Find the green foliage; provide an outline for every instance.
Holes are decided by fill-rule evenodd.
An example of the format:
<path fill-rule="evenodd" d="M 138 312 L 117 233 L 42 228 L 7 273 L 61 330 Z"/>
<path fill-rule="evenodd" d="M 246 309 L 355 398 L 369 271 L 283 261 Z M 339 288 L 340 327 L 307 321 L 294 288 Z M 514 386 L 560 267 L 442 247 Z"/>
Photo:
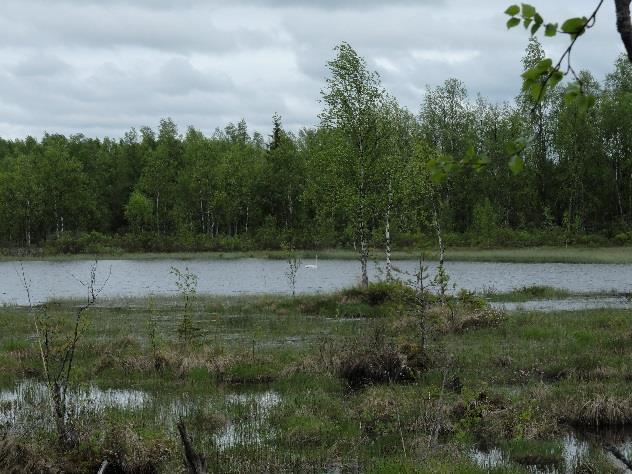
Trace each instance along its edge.
<path fill-rule="evenodd" d="M 523 4 L 520 5 L 522 6 L 514 5 L 509 6 L 505 11 L 506 15 L 511 16 L 507 22 L 508 29 L 518 26 L 522 23 L 525 29 L 529 29 L 532 36 L 541 28 L 544 23 L 544 19 L 537 11 L 535 7 L 529 4 Z M 547 23 L 545 26 L 546 36 L 554 36 L 557 32 L 557 24 Z"/>
<path fill-rule="evenodd" d="M 584 31 L 588 23 L 588 20 L 585 16 L 580 18 L 572 18 L 568 19 L 562 24 L 561 28 L 562 32 L 570 35 L 573 37 L 581 35 Z"/>
<path fill-rule="evenodd" d="M 5 254 L 18 254 L 24 246 L 48 254 L 147 252 L 168 252 L 280 250 L 282 242 L 291 242 L 297 248 L 353 248 L 365 256 L 367 247 L 382 247 L 386 212 L 394 248 L 429 246 L 435 201 L 446 241 L 452 245 L 508 245 L 627 242 L 632 219 L 632 69 L 626 58 L 619 59 L 603 84 L 581 71 L 578 80 L 566 85 L 556 66 L 533 37 L 524 59 L 523 90 L 515 104 L 494 104 L 481 97 L 474 99 L 461 82 L 452 78 L 426 92 L 417 117 L 403 108 L 384 90 L 378 77 L 349 45 L 340 45 L 330 65 L 330 78 L 325 87 L 320 126 L 295 133 L 285 130 L 280 115 L 274 115 L 268 144 L 242 120 L 208 136 L 192 128 L 181 134 L 173 121 L 165 118 L 156 129 L 131 130 L 118 140 L 47 135 L 41 139 L 0 140 L 0 244 Z M 496 213 L 498 228 L 480 236 L 480 205 L 488 200 Z M 506 11 L 510 17 L 540 21 L 528 5 L 516 5 Z M 571 233 L 563 215 L 570 215 Z M 352 93 L 356 84 L 363 93 Z"/>
<path fill-rule="evenodd" d="M 142 193 L 138 191 L 134 191 L 130 196 L 129 201 L 125 208 L 125 216 L 135 232 L 142 232 L 151 225 L 153 210 L 152 202 Z"/>
<path fill-rule="evenodd" d="M 498 222 L 499 220 L 496 212 L 490 200 L 487 197 L 483 202 L 479 203 L 474 207 L 472 224 L 470 229 L 480 240 L 481 244 L 486 245 L 492 244 L 493 237 L 497 234 Z"/>
<path fill-rule="evenodd" d="M 542 57 L 536 64 L 532 64 L 522 75 L 523 82 L 522 91 L 529 94 L 532 104 L 532 113 L 541 115 L 543 104 L 548 96 L 565 77 L 570 74 L 574 79 L 567 87 L 563 97 L 569 106 L 576 105 L 578 113 L 584 114 L 595 105 L 596 99 L 594 95 L 586 92 L 582 79 L 575 72 L 571 64 L 571 53 L 577 39 L 589 28 L 593 25 L 597 14 L 603 3 L 599 2 L 596 8 L 590 17 L 576 17 L 565 20 L 558 31 L 558 23 L 545 23 L 544 37 L 551 37 L 556 36 L 558 32 L 569 35 L 570 43 L 558 61 L 554 62 L 551 58 Z M 510 16 L 506 27 L 512 28 L 520 24 L 521 18 L 526 30 L 531 25 L 530 36 L 535 35 L 545 21 L 533 5 L 523 4 L 521 9 L 518 5 L 512 5 L 505 10 L 505 14 Z M 515 146 L 516 150 L 509 152 L 509 167 L 515 175 L 521 173 L 524 167 L 524 161 L 518 139 Z M 563 65 L 566 60 L 567 66 L 564 71 Z M 541 128 L 538 134 L 542 135 Z"/>

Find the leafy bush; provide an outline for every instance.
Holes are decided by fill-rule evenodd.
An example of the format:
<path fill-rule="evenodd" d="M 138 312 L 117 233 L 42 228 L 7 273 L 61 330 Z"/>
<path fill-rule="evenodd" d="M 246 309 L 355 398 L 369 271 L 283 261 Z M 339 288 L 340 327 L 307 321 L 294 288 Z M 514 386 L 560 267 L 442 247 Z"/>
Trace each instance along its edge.
<path fill-rule="evenodd" d="M 487 303 L 485 299 L 473 292 L 469 291 L 465 289 L 461 289 L 457 296 L 458 301 L 465 306 L 472 309 L 481 309 L 486 307 Z"/>
<path fill-rule="evenodd" d="M 414 296 L 413 290 L 409 287 L 399 282 L 379 282 L 369 284 L 367 288 L 358 286 L 349 289 L 343 290 L 342 294 L 345 298 L 375 306 L 383 305 L 389 303 L 398 303 L 409 300 Z"/>

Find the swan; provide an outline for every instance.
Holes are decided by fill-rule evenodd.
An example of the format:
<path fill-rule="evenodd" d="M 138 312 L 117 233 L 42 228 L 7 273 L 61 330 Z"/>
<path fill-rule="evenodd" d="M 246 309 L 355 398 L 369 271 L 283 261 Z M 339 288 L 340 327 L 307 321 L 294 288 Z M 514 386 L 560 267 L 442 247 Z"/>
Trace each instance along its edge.
<path fill-rule="evenodd" d="M 305 265 L 305 268 L 308 269 L 317 269 L 318 267 L 318 257 L 316 254 L 316 259 L 315 264 L 309 264 Z"/>

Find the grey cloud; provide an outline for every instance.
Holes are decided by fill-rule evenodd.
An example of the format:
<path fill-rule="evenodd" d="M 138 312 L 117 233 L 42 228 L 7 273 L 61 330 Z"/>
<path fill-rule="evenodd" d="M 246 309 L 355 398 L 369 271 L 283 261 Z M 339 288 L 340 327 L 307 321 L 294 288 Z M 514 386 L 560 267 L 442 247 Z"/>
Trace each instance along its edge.
<path fill-rule="evenodd" d="M 67 63 L 52 55 L 40 54 L 37 53 L 28 57 L 15 66 L 12 70 L 12 73 L 17 76 L 27 77 L 42 76 L 51 76 L 70 71 L 70 67 Z"/>
<path fill-rule="evenodd" d="M 307 7 L 311 9 L 323 9 L 332 10 L 365 8 L 387 8 L 394 5 L 415 5 L 428 4 L 439 5 L 444 4 L 445 0 L 390 0 L 386 2 L 382 0 L 232 0 L 229 5 L 246 6 L 254 6 L 268 8 Z M 210 5 L 216 8 L 226 7 L 228 3 L 224 0 L 180 0 L 176 3 L 172 0 L 135 0 L 134 5 L 155 9 L 178 10 Z M 59 0 L 59 3 L 64 3 L 72 5 L 83 4 L 103 4 L 98 0 Z M 129 0 L 108 0 L 112 3 L 129 5 Z M 44 0 L 39 1 L 44 4 Z"/>
<path fill-rule="evenodd" d="M 182 58 L 174 58 L 169 60 L 161 67 L 157 85 L 157 89 L 165 93 L 175 95 L 206 91 L 228 91 L 233 89 L 233 85 L 229 78 L 224 75 L 213 75 L 205 74 L 199 70 L 193 67 L 189 60 Z"/>
<path fill-rule="evenodd" d="M 141 47 L 165 51 L 230 53 L 236 50 L 264 48 L 279 41 L 276 31 L 237 26 L 232 28 L 214 23 L 214 12 L 206 7 L 199 10 L 184 10 L 175 14 L 169 11 L 146 9 L 121 4 L 105 7 L 95 4 L 71 5 L 67 4 L 43 3 L 36 8 L 25 8 L 30 2 L 17 2 L 9 0 L 9 4 L 4 7 L 0 33 L 0 43 L 4 46 L 44 48 L 53 46 L 107 48 Z"/>
<path fill-rule="evenodd" d="M 334 45 L 347 40 L 381 76 L 385 87 L 404 105 L 416 113 L 427 85 L 433 87 L 453 76 L 465 82 L 472 97 L 479 92 L 495 101 L 512 100 L 519 88 L 520 61 L 528 36 L 523 30 L 507 31 L 504 25 L 507 0 L 491 0 L 476 3 L 463 0 L 398 0 L 386 2 L 374 0 L 238 0 L 231 2 L 215 0 L 134 0 L 98 0 L 4 0 L 0 26 L 0 136 L 19 137 L 46 131 L 117 137 L 132 126 L 156 125 L 161 117 L 170 116 L 184 129 L 190 124 L 207 132 L 245 117 L 250 128 L 268 132 L 273 111 L 283 115 L 286 126 L 294 130 L 317 124 L 318 98 L 327 73 L 326 62 L 332 58 Z M 576 67 L 590 69 L 597 78 L 604 78 L 621 49 L 615 30 L 613 9 L 606 4 L 595 28 L 577 44 L 574 60 Z M 539 2 L 545 17 L 557 21 L 569 16 L 587 14 L 594 6 L 594 1 Z M 544 42 L 551 55 L 559 54 L 566 40 Z"/>

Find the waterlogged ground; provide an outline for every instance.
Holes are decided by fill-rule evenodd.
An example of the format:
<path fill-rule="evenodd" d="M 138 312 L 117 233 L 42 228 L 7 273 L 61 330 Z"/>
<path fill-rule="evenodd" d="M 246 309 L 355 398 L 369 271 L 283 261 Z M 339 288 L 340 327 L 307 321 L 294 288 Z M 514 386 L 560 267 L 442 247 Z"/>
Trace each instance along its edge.
<path fill-rule="evenodd" d="M 191 393 L 168 390 L 169 391 L 126 389 L 101 389 L 95 385 L 76 387 L 69 393 L 69 406 L 72 416 L 81 417 L 106 416 L 108 411 L 115 411 L 124 416 L 139 418 L 147 424 L 160 427 L 173 435 L 179 420 L 200 418 L 200 423 L 209 425 L 212 434 L 207 442 L 224 449 L 246 444 L 259 444 L 273 435 L 273 431 L 268 422 L 270 411 L 281 402 L 280 394 L 272 390 L 225 391 L 219 390 L 212 393 Z M 36 428 L 46 431 L 53 428 L 52 420 L 47 416 L 49 399 L 47 384 L 31 379 L 18 381 L 13 387 L 0 390 L 0 424 L 11 434 L 24 434 Z M 232 421 L 219 413 L 230 413 L 241 412 L 247 414 Z"/>
<path fill-rule="evenodd" d="M 601 296 L 589 297 L 586 296 L 582 297 L 571 297 L 560 299 L 548 299 L 530 300 L 518 302 L 491 302 L 492 306 L 499 309 L 512 312 L 519 311 L 533 311 L 542 312 L 565 311 L 577 311 L 602 308 L 615 309 L 628 309 L 632 307 L 632 301 L 627 297 L 605 297 Z"/>
<path fill-rule="evenodd" d="M 580 470 L 584 462 L 594 453 L 605 456 L 612 468 L 624 472 L 628 472 L 624 463 L 608 450 L 613 448 L 621 455 L 628 459 L 632 459 L 632 436 L 631 432 L 614 429 L 581 433 L 571 429 L 567 433 L 552 441 L 550 448 L 541 453 L 537 463 L 522 462 L 524 466 L 530 473 L 550 473 L 573 474 Z M 488 471 L 510 469 L 512 462 L 511 447 L 502 448 L 494 447 L 489 449 L 472 449 L 470 453 L 471 459 L 480 467 Z"/>
<path fill-rule="evenodd" d="M 177 422 L 182 419 L 199 419 L 198 423 L 209 428 L 214 433 L 202 444 L 205 448 L 226 449 L 249 446 L 260 446 L 268 442 L 274 442 L 277 430 L 270 422 L 271 412 L 282 403 L 282 396 L 274 390 L 257 390 L 225 392 L 206 394 L 167 393 L 125 389 L 108 389 L 104 390 L 92 385 L 88 387 L 75 389 L 70 396 L 70 406 L 74 414 L 80 416 L 102 415 L 109 410 L 116 410 L 123 416 L 142 418 L 146 424 L 153 424 L 173 433 Z M 569 429 L 567 433 L 552 441 L 548 450 L 535 463 L 523 462 L 523 466 L 531 473 L 574 473 L 594 452 L 607 455 L 613 466 L 624 467 L 617 458 L 606 450 L 613 447 L 627 459 L 632 459 L 632 433 L 625 430 L 610 429 L 588 432 Z M 51 420 L 40 415 L 47 412 L 48 394 L 45 384 L 32 380 L 23 380 L 11 388 L 0 390 L 0 426 L 4 426 L 11 435 L 23 433 L 38 425 L 40 429 L 51 429 Z M 475 465 L 485 470 L 501 470 L 512 466 L 512 447 L 504 446 L 485 449 L 473 448 L 469 451 L 469 456 Z M 232 421 L 220 413 L 239 414 Z"/>
<path fill-rule="evenodd" d="M 174 425 L 183 418 L 198 449 L 207 455 L 213 472 L 534 472 L 620 472 L 618 461 L 605 447 L 612 447 L 624 457 L 632 456 L 631 443 L 625 428 L 632 425 L 632 400 L 629 395 L 632 337 L 629 311 L 617 309 L 542 312 L 522 311 L 505 315 L 485 307 L 477 300 L 451 300 L 449 305 L 434 305 L 429 309 L 427 327 L 428 360 L 416 358 L 419 325 L 414 313 L 396 296 L 379 288 L 365 293 L 356 289 L 329 296 L 274 297 L 207 297 L 196 300 L 192 316 L 198 332 L 193 342 L 185 345 L 177 335 L 183 311 L 177 299 L 120 301 L 90 310 L 70 394 L 70 412 L 83 448 L 64 458 L 67 472 L 96 471 L 104 458 L 125 472 L 152 467 L 161 472 L 183 472 L 182 451 Z M 0 307 L 0 363 L 0 435 L 22 445 L 14 451 L 58 462 L 41 365 L 34 337 L 33 315 L 24 307 Z M 48 316 L 64 327 L 77 307 L 72 303 L 51 304 Z M 511 298 L 556 294 L 555 290 L 531 289 Z M 399 367 L 390 379 L 380 378 L 398 360 L 417 374 Z M 0 442 L 0 471 L 6 450 L 5 441 Z M 156 329 L 153 349 L 151 327 Z"/>
<path fill-rule="evenodd" d="M 99 263 L 97 279 L 99 284 L 105 283 L 102 296 L 106 298 L 162 296 L 173 296 L 176 292 L 175 280 L 170 271 L 171 267 L 187 268 L 198 276 L 198 293 L 206 295 L 284 294 L 290 293 L 287 276 L 288 264 L 282 260 L 252 259 L 220 260 L 199 260 L 156 259 L 152 260 L 104 260 Z M 462 289 L 480 292 L 505 292 L 526 286 L 539 285 L 565 289 L 575 293 L 592 293 L 605 292 L 626 293 L 632 289 L 632 264 L 501 263 L 475 262 L 448 262 L 446 266 L 450 279 L 450 291 Z M 29 283 L 33 304 L 53 299 L 84 298 L 87 290 L 83 284 L 89 277 L 91 261 L 74 260 L 70 261 L 26 261 L 21 265 L 15 262 L 0 262 L 0 305 L 26 305 L 28 301 L 22 280 L 22 268 Z M 309 260 L 304 261 L 297 275 L 296 292 L 304 294 L 327 293 L 356 285 L 359 280 L 359 263 L 352 260 Z M 394 262 L 402 279 L 410 278 L 417 270 L 418 263 L 412 259 Z M 373 281 L 381 276 L 382 264 L 373 262 L 370 266 L 370 276 Z M 436 262 L 428 262 L 428 272 L 431 277 L 436 274 Z M 304 268 L 309 264 L 317 264 L 317 269 Z"/>

